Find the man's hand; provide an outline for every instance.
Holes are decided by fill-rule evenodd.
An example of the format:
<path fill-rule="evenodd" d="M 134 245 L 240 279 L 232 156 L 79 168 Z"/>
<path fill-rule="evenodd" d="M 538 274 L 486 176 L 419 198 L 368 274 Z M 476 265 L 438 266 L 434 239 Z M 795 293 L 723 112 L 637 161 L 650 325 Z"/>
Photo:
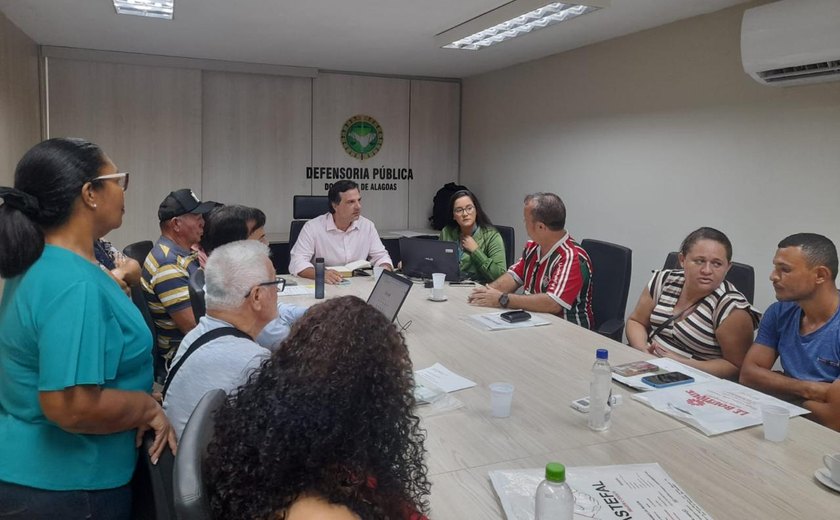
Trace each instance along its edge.
<path fill-rule="evenodd" d="M 337 271 L 330 269 L 326 269 L 324 279 L 325 279 L 325 283 L 334 285 L 338 284 L 342 282 L 343 278 Z"/>
<path fill-rule="evenodd" d="M 499 298 L 502 294 L 502 292 L 488 286 L 481 286 L 474 289 L 468 297 L 468 303 L 479 306 L 500 308 Z"/>

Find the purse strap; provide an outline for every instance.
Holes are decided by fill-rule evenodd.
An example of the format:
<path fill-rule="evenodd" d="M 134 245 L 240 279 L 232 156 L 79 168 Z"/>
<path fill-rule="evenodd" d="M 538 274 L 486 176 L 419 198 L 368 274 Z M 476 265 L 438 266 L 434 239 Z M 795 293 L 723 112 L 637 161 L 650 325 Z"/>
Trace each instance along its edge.
<path fill-rule="evenodd" d="M 195 340 L 184 354 L 170 370 L 166 378 L 162 393 L 164 399 L 169 387 L 179 369 L 190 356 L 202 346 L 211 341 L 224 336 L 232 336 L 252 340 L 251 336 L 234 327 L 221 327 L 209 331 L 203 334 Z"/>
<path fill-rule="evenodd" d="M 693 304 L 692 304 L 685 308 L 683 311 L 676 315 L 673 315 L 664 322 L 658 326 L 648 334 L 647 341 L 650 345 L 651 340 L 663 330 L 673 322 L 681 318 L 703 301 L 706 297 L 705 296 L 695 301 Z"/>

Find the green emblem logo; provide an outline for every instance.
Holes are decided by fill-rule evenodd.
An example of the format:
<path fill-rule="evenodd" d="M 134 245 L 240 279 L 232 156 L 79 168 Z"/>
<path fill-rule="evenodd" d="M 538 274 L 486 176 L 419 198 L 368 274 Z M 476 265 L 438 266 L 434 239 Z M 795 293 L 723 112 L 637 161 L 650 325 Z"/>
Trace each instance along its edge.
<path fill-rule="evenodd" d="M 376 120 L 369 116 L 363 115 L 355 115 L 346 121 L 343 126 L 341 132 L 341 142 L 343 147 L 347 154 L 357 159 L 364 160 L 376 155 L 382 146 L 383 138 L 383 132 L 382 128 Z"/>

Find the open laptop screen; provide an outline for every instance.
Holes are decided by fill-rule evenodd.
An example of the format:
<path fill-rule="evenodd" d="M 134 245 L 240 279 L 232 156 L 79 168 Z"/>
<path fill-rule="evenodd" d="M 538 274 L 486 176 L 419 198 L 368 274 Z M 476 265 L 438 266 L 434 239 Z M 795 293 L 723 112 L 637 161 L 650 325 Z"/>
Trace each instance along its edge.
<path fill-rule="evenodd" d="M 401 238 L 400 243 L 400 254 L 402 261 L 402 272 L 408 276 L 424 278 L 430 278 L 432 273 L 446 273 L 446 281 L 460 281 L 460 271 L 458 253 L 458 246 L 457 242 L 424 239 L 420 238 Z"/>
<path fill-rule="evenodd" d="M 384 314 L 389 321 L 393 321 L 396 317 L 412 285 L 411 281 L 388 270 L 384 269 L 366 302 Z"/>

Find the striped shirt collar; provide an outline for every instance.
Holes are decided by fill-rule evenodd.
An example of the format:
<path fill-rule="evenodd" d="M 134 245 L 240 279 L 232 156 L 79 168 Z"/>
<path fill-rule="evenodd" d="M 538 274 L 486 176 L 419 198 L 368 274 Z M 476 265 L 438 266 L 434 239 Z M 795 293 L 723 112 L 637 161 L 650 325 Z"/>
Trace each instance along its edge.
<path fill-rule="evenodd" d="M 541 246 L 537 245 L 537 250 L 539 257 L 539 263 L 546 261 L 552 253 L 567 242 L 570 236 L 570 235 L 567 231 L 563 237 L 556 242 L 543 256 Z"/>

